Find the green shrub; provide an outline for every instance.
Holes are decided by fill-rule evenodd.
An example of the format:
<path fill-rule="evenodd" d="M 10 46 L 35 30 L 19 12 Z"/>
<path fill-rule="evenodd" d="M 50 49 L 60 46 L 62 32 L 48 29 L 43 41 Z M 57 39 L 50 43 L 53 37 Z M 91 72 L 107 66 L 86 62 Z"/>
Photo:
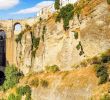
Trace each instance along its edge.
<path fill-rule="evenodd" d="M 106 54 L 106 52 L 101 55 L 101 61 L 104 63 L 108 63 L 106 62 L 110 61 L 110 55 Z"/>
<path fill-rule="evenodd" d="M 54 7 L 56 10 L 60 9 L 60 0 L 55 0 Z"/>
<path fill-rule="evenodd" d="M 96 56 L 91 59 L 91 64 L 101 64 L 101 61 L 99 57 Z"/>
<path fill-rule="evenodd" d="M 75 39 L 78 39 L 78 32 L 74 32 L 74 35 Z"/>
<path fill-rule="evenodd" d="M 80 40 L 79 43 L 76 47 L 78 51 L 79 50 L 80 50 L 79 54 L 81 57 L 84 53 L 83 48 Z"/>
<path fill-rule="evenodd" d="M 32 44 L 34 48 L 38 49 L 39 44 L 40 40 L 39 36 L 37 39 L 35 36 L 32 36 Z"/>
<path fill-rule="evenodd" d="M 26 96 L 25 100 L 31 100 L 31 88 L 27 85 L 23 87 L 24 86 L 22 86 L 18 88 L 17 89 L 16 91 L 18 95 L 22 96 L 21 97 L 25 95 L 26 95 Z"/>
<path fill-rule="evenodd" d="M 67 5 L 61 8 L 59 13 L 58 14 L 56 18 L 56 22 L 60 22 L 61 19 L 63 19 L 63 26 L 65 30 L 68 30 L 69 28 L 69 21 L 73 19 L 74 14 L 74 10 L 73 12 L 74 8 L 72 4 L 67 4 Z"/>
<path fill-rule="evenodd" d="M 18 94 L 16 97 L 16 100 L 22 100 L 22 96 Z"/>
<path fill-rule="evenodd" d="M 55 72 L 59 71 L 59 67 L 56 65 L 52 65 L 54 66 L 46 66 L 46 70 L 47 72 L 51 72 L 55 73 Z"/>
<path fill-rule="evenodd" d="M 8 97 L 8 100 L 22 100 L 22 96 L 20 95 L 15 96 L 14 94 L 10 94 Z"/>
<path fill-rule="evenodd" d="M 79 44 L 76 46 L 77 50 L 80 50 L 81 46 L 79 41 Z"/>
<path fill-rule="evenodd" d="M 99 79 L 99 84 L 102 84 L 107 82 L 108 78 L 107 68 L 103 65 L 99 64 L 98 64 L 96 65 L 95 66 L 96 75 Z"/>
<path fill-rule="evenodd" d="M 41 86 L 45 88 L 48 87 L 48 81 L 44 80 L 41 79 L 40 82 Z"/>
<path fill-rule="evenodd" d="M 102 96 L 100 100 L 110 100 L 110 95 L 109 94 L 105 94 L 103 97 Z"/>
<path fill-rule="evenodd" d="M 19 81 L 19 80 L 23 75 L 23 73 L 19 71 L 16 67 L 12 65 L 13 66 L 7 66 L 5 70 L 5 80 L 2 86 L 0 86 L 0 87 L 2 90 L 6 90 L 15 86 Z"/>
<path fill-rule="evenodd" d="M 8 97 L 8 100 L 16 100 L 16 96 L 14 94 L 10 94 Z"/>
<path fill-rule="evenodd" d="M 110 0 L 107 0 L 107 3 L 110 4 Z"/>
<path fill-rule="evenodd" d="M 27 85 L 23 87 L 24 86 L 22 86 L 18 88 L 17 88 L 16 92 L 17 90 L 17 94 L 24 95 L 27 93 L 30 93 L 31 91 L 30 87 Z"/>
<path fill-rule="evenodd" d="M 107 50 L 100 55 L 100 57 L 102 58 L 102 62 L 103 60 L 105 63 L 109 61 L 110 61 L 110 49 Z"/>
<path fill-rule="evenodd" d="M 107 82 L 108 78 L 108 74 L 106 73 L 104 74 L 100 77 L 99 84 L 102 84 Z"/>

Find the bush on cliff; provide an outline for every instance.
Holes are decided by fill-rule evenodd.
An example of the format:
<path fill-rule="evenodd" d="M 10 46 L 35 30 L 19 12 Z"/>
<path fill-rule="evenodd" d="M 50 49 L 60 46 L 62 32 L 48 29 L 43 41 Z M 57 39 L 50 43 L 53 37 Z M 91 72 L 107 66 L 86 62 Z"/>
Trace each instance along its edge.
<path fill-rule="evenodd" d="M 107 50 L 107 51 L 101 54 L 101 61 L 104 63 L 108 63 L 110 60 L 110 50 Z"/>
<path fill-rule="evenodd" d="M 95 66 L 96 75 L 99 79 L 99 84 L 102 84 L 107 82 L 108 78 L 108 76 L 107 67 L 101 64 L 98 64 L 96 65 Z"/>
<path fill-rule="evenodd" d="M 2 86 L 0 86 L 1 91 L 2 90 L 6 90 L 15 86 L 19 81 L 19 80 L 23 75 L 23 73 L 14 66 L 13 65 L 11 66 L 7 66 L 5 70 L 5 80 Z"/>
<path fill-rule="evenodd" d="M 47 72 L 51 72 L 55 73 L 55 72 L 59 71 L 59 67 L 56 65 L 52 65 L 54 66 L 46 66 L 46 70 Z"/>
<path fill-rule="evenodd" d="M 109 94 L 105 94 L 103 97 L 102 96 L 100 100 L 110 100 L 110 95 Z"/>
<path fill-rule="evenodd" d="M 26 95 L 26 96 L 25 100 L 31 100 L 31 89 L 27 84 L 26 86 L 22 86 L 18 87 L 16 91 L 18 95 L 22 96 L 21 97 L 25 95 Z"/>
<path fill-rule="evenodd" d="M 58 14 L 56 18 L 56 22 L 60 22 L 62 18 L 63 20 L 63 26 L 65 30 L 68 30 L 69 28 L 69 21 L 73 19 L 74 14 L 74 10 L 73 12 L 74 8 L 72 4 L 67 4 L 67 5 L 61 8 L 59 13 Z"/>
<path fill-rule="evenodd" d="M 107 0 L 107 3 L 110 4 L 110 0 Z"/>

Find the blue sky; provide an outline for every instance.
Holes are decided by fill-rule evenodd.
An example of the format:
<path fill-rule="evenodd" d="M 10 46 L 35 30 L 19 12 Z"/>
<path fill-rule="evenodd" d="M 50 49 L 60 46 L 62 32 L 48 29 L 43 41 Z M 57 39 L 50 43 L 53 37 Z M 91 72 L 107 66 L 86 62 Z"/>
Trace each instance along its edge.
<path fill-rule="evenodd" d="M 36 16 L 36 12 L 42 8 L 50 5 L 54 3 L 54 1 L 50 0 L 52 1 L 48 0 L 49 1 L 43 0 L 0 0 L 0 19 L 19 19 L 31 17 Z"/>

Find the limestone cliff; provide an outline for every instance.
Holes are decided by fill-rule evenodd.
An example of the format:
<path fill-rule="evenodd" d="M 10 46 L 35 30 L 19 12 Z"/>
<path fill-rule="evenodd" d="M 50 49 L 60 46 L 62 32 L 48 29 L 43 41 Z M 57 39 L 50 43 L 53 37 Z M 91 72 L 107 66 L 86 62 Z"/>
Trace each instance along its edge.
<path fill-rule="evenodd" d="M 55 22 L 56 17 L 58 12 L 52 15 L 47 18 L 49 19 L 41 18 L 32 26 L 26 25 L 26 29 L 25 29 L 17 36 L 15 36 L 16 40 L 15 44 L 16 46 L 16 61 L 17 65 L 23 72 L 25 74 L 16 85 L 16 86 L 5 91 L 0 92 L 0 99 L 4 98 L 4 99 L 8 100 L 8 98 L 12 92 L 15 96 L 19 94 L 22 100 L 26 99 L 26 93 L 22 92 L 24 88 L 20 87 L 22 91 L 16 91 L 20 86 L 24 86 L 26 85 L 30 86 L 31 93 L 28 93 L 31 99 L 28 98 L 28 100 L 81 100 L 110 100 L 110 49 L 110 34 L 110 27 L 109 23 L 110 19 L 110 5 L 106 2 L 109 0 L 79 0 L 76 5 L 80 6 L 82 8 L 80 13 L 77 17 L 76 13 L 73 18 L 69 23 L 69 29 L 64 31 L 63 25 L 63 21 L 59 22 Z M 107 50 L 107 52 L 103 52 Z M 9 81 L 10 83 L 10 78 Z"/>
<path fill-rule="evenodd" d="M 47 19 L 42 19 L 41 21 L 37 22 L 33 29 L 34 31 L 34 36 L 37 37 L 42 37 L 42 33 L 44 25 L 46 28 L 46 32 L 44 36 L 44 43 L 41 39 L 40 42 L 39 47 L 35 54 L 35 57 L 33 61 L 30 60 L 32 60 L 31 57 L 31 36 L 28 31 L 23 35 L 21 44 L 18 44 L 17 47 L 17 54 L 16 52 L 18 66 L 22 66 L 22 69 L 28 67 L 32 66 L 34 71 L 41 71 L 46 68 L 44 67 L 47 66 L 56 65 L 60 66 L 60 69 L 63 70 L 70 70 L 73 65 L 77 64 L 82 60 L 91 57 L 100 53 L 110 48 L 109 28 L 109 16 L 110 12 L 109 8 L 109 4 L 107 4 L 107 0 L 90 0 L 88 3 L 87 1 L 83 2 L 79 1 L 79 5 L 83 5 L 83 8 L 80 15 L 79 20 L 75 14 L 73 20 L 70 21 L 70 27 L 68 31 L 64 31 L 63 26 L 63 22 L 57 23 L 55 21 L 55 14 L 50 17 Z M 76 46 L 77 47 L 80 41 L 81 44 L 84 52 L 84 54 L 80 56 L 79 54 L 80 50 L 77 50 Z M 78 31 L 78 39 L 75 39 L 74 35 L 76 31 L 77 33 Z"/>

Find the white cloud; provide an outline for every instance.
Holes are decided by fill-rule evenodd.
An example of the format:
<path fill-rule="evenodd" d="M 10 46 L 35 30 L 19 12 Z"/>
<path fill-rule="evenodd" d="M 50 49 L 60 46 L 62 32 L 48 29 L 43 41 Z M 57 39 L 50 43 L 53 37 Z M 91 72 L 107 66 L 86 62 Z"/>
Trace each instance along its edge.
<path fill-rule="evenodd" d="M 26 14 L 38 12 L 39 10 L 50 5 L 54 3 L 54 1 L 45 1 L 41 2 L 37 4 L 33 7 L 25 9 L 23 9 L 13 13 L 11 14 Z"/>
<path fill-rule="evenodd" d="M 0 0 L 0 10 L 8 9 L 13 7 L 17 5 L 19 2 L 19 0 Z"/>

